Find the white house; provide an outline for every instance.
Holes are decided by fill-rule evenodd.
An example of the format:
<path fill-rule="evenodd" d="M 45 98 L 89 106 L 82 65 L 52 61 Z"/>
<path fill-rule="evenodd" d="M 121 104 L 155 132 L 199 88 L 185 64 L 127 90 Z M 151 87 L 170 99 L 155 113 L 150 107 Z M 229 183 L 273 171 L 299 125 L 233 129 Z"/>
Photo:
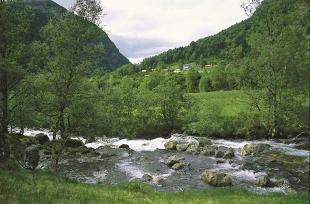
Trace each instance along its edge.
<path fill-rule="evenodd" d="M 142 73 L 147 73 L 147 70 L 142 70 Z"/>
<path fill-rule="evenodd" d="M 189 70 L 190 69 L 190 65 L 188 64 L 183 64 L 183 70 Z"/>
<path fill-rule="evenodd" d="M 174 73 L 181 73 L 181 70 L 180 69 L 176 69 L 175 71 L 174 69 Z"/>

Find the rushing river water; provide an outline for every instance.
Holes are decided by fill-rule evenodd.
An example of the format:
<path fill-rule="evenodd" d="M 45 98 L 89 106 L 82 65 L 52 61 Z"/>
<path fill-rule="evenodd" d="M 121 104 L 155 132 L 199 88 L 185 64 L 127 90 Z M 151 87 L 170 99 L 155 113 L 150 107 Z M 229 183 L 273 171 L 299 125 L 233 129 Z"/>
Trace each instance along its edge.
<path fill-rule="evenodd" d="M 284 166 L 284 164 L 271 161 L 268 163 L 264 156 L 254 157 L 245 157 L 241 155 L 241 149 L 245 144 L 258 143 L 270 144 L 272 152 L 279 152 L 290 157 L 305 160 L 309 155 L 309 151 L 295 148 L 295 144 L 287 144 L 276 142 L 272 140 L 250 141 L 238 140 L 240 141 L 233 141 L 221 139 L 211 140 L 214 146 L 234 148 L 235 158 L 228 160 L 222 160 L 220 163 L 218 158 L 201 155 L 194 155 L 183 152 L 169 151 L 165 150 L 164 144 L 169 140 L 173 140 L 191 143 L 197 142 L 195 137 L 176 134 L 167 139 L 159 138 L 151 140 L 143 140 L 141 139 L 133 140 L 114 138 L 99 138 L 94 142 L 85 144 L 87 147 L 96 149 L 97 154 L 89 154 L 72 157 L 68 156 L 61 161 L 61 174 L 75 180 L 86 183 L 97 183 L 116 184 L 125 183 L 133 179 L 140 179 L 147 174 L 153 178 L 148 183 L 160 191 L 176 191 L 190 189 L 198 189 L 211 187 L 201 181 L 201 174 L 205 169 L 214 170 L 226 173 L 232 177 L 234 186 L 241 186 L 253 191 L 261 193 L 268 192 L 286 192 L 290 188 L 305 190 L 309 190 L 309 169 L 308 165 L 292 166 Z M 256 177 L 269 174 L 276 179 L 284 179 L 284 185 L 280 187 L 268 188 L 257 187 L 255 184 Z M 183 156 L 190 166 L 178 171 L 170 169 L 164 164 L 164 160 L 173 155 Z M 24 135 L 33 136 L 43 131 L 26 130 Z M 126 149 L 119 149 L 119 145 L 127 144 L 134 151 L 129 153 Z M 52 134 L 45 130 L 43 132 L 51 138 Z M 40 167 L 44 169 L 44 162 Z M 85 143 L 85 139 L 79 138 Z"/>

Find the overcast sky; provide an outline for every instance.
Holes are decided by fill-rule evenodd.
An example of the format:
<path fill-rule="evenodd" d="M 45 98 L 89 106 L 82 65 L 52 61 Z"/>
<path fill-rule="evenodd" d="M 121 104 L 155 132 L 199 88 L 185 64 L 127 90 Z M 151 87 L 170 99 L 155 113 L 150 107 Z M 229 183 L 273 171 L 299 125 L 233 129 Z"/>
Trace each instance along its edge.
<path fill-rule="evenodd" d="M 104 21 L 105 29 L 108 33 L 110 37 L 123 54 L 133 62 L 139 62 L 146 57 L 158 54 L 169 49 L 187 45 L 192 41 L 215 34 L 224 29 L 232 25 L 245 19 L 246 15 L 240 6 L 243 0 L 103 0 L 104 11 L 107 14 L 103 20 Z M 74 0 L 53 0 L 68 9 L 74 2 Z"/>

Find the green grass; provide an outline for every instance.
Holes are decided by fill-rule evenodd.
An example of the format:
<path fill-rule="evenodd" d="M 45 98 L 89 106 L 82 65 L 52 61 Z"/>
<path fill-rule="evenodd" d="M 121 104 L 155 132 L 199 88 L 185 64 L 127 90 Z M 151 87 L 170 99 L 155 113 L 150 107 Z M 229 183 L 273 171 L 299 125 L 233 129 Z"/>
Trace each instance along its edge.
<path fill-rule="evenodd" d="M 144 186 L 140 187 L 136 187 L 123 185 L 116 186 L 102 185 L 90 185 L 74 182 L 64 178 L 58 177 L 51 173 L 36 170 L 34 178 L 31 172 L 23 170 L 0 170 L 0 203 L 7 204 L 19 203 L 28 204 L 35 203 L 50 204 L 54 203 L 73 204 L 79 203 L 84 204 L 90 203 L 109 204 L 120 204 L 124 203 L 135 204 L 164 204 L 168 203 L 175 204 L 220 204 L 224 203 L 231 204 L 250 204 L 290 204 L 308 203 L 309 195 L 305 192 L 291 194 L 287 195 L 276 193 L 260 195 L 238 188 L 226 188 L 208 189 L 200 191 L 170 193 L 156 192 Z"/>
<path fill-rule="evenodd" d="M 196 93 L 186 94 L 188 95 L 186 96 L 191 98 L 198 103 L 205 107 L 211 107 L 215 104 L 220 107 L 221 107 L 221 115 L 229 117 L 232 116 L 232 117 L 237 115 L 241 112 L 247 112 L 251 108 L 250 103 L 250 98 L 248 94 L 244 91 L 236 90 L 232 91 L 220 91 L 204 93 Z"/>

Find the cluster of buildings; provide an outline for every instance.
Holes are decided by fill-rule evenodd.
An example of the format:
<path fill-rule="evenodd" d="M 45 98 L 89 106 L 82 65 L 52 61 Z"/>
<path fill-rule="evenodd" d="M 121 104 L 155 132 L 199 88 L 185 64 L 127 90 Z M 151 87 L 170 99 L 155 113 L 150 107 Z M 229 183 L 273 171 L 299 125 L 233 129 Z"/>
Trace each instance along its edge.
<path fill-rule="evenodd" d="M 179 69 L 176 69 L 172 72 L 177 73 L 181 73 L 183 71 L 189 71 L 191 69 L 191 65 L 189 64 L 183 64 L 182 69 L 183 70 Z M 203 68 L 206 69 L 211 69 L 216 65 L 210 64 L 205 65 Z M 147 73 L 147 70 L 142 70 L 142 73 Z M 169 69 L 163 69 L 163 71 L 169 71 Z"/>

